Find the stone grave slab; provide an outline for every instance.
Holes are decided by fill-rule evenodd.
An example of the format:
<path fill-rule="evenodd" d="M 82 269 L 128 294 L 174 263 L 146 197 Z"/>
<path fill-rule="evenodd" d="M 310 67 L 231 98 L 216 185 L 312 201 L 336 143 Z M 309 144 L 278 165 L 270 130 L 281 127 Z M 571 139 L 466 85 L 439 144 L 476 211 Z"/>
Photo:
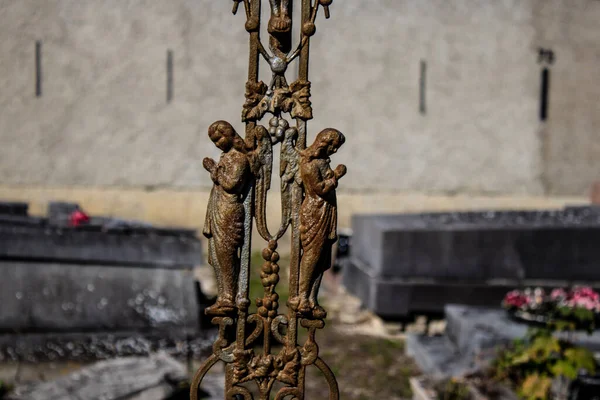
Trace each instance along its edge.
<path fill-rule="evenodd" d="M 534 284 L 539 281 L 551 286 L 562 286 L 574 283 L 600 282 L 600 269 L 596 268 L 600 253 L 600 213 L 596 207 L 583 207 L 577 206 L 558 210 L 536 211 L 490 211 L 385 215 L 354 215 L 352 222 L 353 235 L 351 256 L 343 265 L 343 283 L 352 294 L 361 298 L 367 307 L 382 316 L 405 317 L 414 312 L 441 312 L 446 303 L 498 305 L 506 292 L 517 286 Z"/>
<path fill-rule="evenodd" d="M 109 400 L 126 399 L 165 400 L 177 390 L 177 384 L 187 379 L 187 374 L 184 366 L 164 353 L 159 353 L 148 357 L 134 357 L 120 358 L 99 362 L 63 377 L 52 381 L 29 384 L 16 387 L 13 392 L 7 397 L 12 400 L 63 400 L 68 399 L 91 400 L 104 399 Z"/>
<path fill-rule="evenodd" d="M 531 325 L 514 320 L 501 308 L 476 307 L 463 305 L 450 305 L 445 306 L 446 323 L 446 333 L 451 340 L 458 348 L 463 353 L 471 350 L 476 352 L 509 342 L 518 338 L 523 338 Z M 600 352 L 600 331 L 595 331 L 591 336 L 582 330 L 570 334 L 564 333 L 556 333 L 560 337 L 569 338 L 577 345 L 585 347 L 595 352 Z"/>
<path fill-rule="evenodd" d="M 0 264 L 0 268 L 3 278 L 0 282 L 0 303 L 3 311 L 0 320 L 0 332 L 59 332 L 63 331 L 78 332 L 85 331 L 155 329 L 179 326 L 193 328 L 198 327 L 198 305 L 196 301 L 196 290 L 192 273 L 178 270 L 133 268 L 63 264 L 5 262 Z"/>
<path fill-rule="evenodd" d="M 175 231 L 140 228 L 123 231 L 119 229 L 106 231 L 96 227 L 80 227 L 74 228 L 45 226 L 42 221 L 35 225 L 18 225 L 12 220 L 0 225 L 0 260 L 34 260 L 50 262 L 77 263 L 130 266 L 128 265 L 168 268 L 189 268 L 202 264 L 201 244 L 194 231 Z"/>
<path fill-rule="evenodd" d="M 14 202 L 0 201 L 0 215 L 24 216 L 28 216 L 28 203 L 20 202 Z"/>
<path fill-rule="evenodd" d="M 159 228 L 137 222 L 95 217 L 86 225 L 69 227 L 69 214 L 79 206 L 68 203 L 51 203 L 48 219 L 28 216 L 26 203 L 1 203 L 0 208 L 0 272 L 3 278 L 0 282 L 0 301 L 3 307 L 0 322 L 0 359 L 15 360 L 57 359 L 73 357 L 91 358 L 127 354 L 144 354 L 158 348 L 185 347 L 192 339 L 202 337 L 200 313 L 206 302 L 193 275 L 193 267 L 202 264 L 201 243 L 193 229 Z"/>
<path fill-rule="evenodd" d="M 413 333 L 409 333 L 406 337 L 406 354 L 414 359 L 422 373 L 436 379 L 442 379 L 453 376 L 461 376 L 466 373 L 475 369 L 474 359 L 470 359 L 461 354 L 453 343 L 449 340 L 447 336 L 426 336 Z"/>
<path fill-rule="evenodd" d="M 56 362 L 67 361 L 86 362 L 117 357 L 138 356 L 147 356 L 158 351 L 163 351 L 175 357 L 203 359 L 212 353 L 212 344 L 216 337 L 216 331 L 191 329 L 179 327 L 174 327 L 167 330 L 159 330 L 142 332 L 138 331 L 84 332 L 54 332 L 21 334 L 17 333 L 0 333 L 0 362 L 22 362 L 36 364 L 40 362 Z"/>
<path fill-rule="evenodd" d="M 348 259 L 343 265 L 343 273 L 342 282 L 345 288 L 353 295 L 359 298 L 364 306 L 382 317 L 391 319 L 407 317 L 414 313 L 441 313 L 445 304 L 455 302 L 460 302 L 466 304 L 483 304 L 491 306 L 497 305 L 508 291 L 519 285 L 521 281 L 501 279 L 482 281 L 458 281 L 422 278 L 380 278 L 374 275 L 359 261 L 355 259 Z"/>
<path fill-rule="evenodd" d="M 503 309 L 460 305 L 447 305 L 445 309 L 446 317 L 446 331 L 444 335 L 431 337 L 419 334 L 407 334 L 407 354 L 413 357 L 424 373 L 440 378 L 456 377 L 473 372 L 486 366 L 495 356 L 499 347 L 510 343 L 515 339 L 524 338 L 530 325 L 512 320 Z M 575 332 L 569 336 L 565 333 L 557 333 L 558 336 L 568 337 L 577 345 L 586 347 L 595 352 L 600 352 L 600 330 L 589 335 L 585 332 Z"/>

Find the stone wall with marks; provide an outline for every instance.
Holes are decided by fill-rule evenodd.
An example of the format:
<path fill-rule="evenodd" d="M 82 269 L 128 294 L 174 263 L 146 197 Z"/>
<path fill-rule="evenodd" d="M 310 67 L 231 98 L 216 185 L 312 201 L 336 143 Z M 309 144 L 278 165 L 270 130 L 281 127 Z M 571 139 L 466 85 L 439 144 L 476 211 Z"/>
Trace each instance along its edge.
<path fill-rule="evenodd" d="M 591 0 L 460 0 L 444 1 L 381 0 L 375 1 L 343 0 L 331 6 L 335 17 L 318 25 L 323 34 L 314 36 L 312 60 L 315 120 L 309 124 L 312 134 L 329 125 L 345 133 L 347 141 L 338 158 L 350 168 L 340 191 L 348 193 L 404 192 L 450 194 L 553 195 L 583 195 L 598 176 L 594 161 L 600 157 L 599 136 L 600 62 L 600 2 Z M 210 180 L 200 164 L 204 156 L 218 156 L 205 131 L 217 119 L 227 119 L 239 129 L 246 63 L 247 39 L 240 21 L 230 13 L 231 2 L 208 0 L 109 0 L 100 2 L 84 0 L 4 0 L 0 6 L 0 171 L 3 184 L 52 187 L 93 187 L 209 190 Z M 556 58 L 551 64 L 547 120 L 540 121 L 540 74 L 544 67 L 538 60 L 539 47 L 552 50 Z M 168 52 L 172 52 L 172 88 L 168 89 Z M 36 42 L 40 43 L 39 57 L 36 63 Z M 40 83 L 36 97 L 36 75 Z"/>

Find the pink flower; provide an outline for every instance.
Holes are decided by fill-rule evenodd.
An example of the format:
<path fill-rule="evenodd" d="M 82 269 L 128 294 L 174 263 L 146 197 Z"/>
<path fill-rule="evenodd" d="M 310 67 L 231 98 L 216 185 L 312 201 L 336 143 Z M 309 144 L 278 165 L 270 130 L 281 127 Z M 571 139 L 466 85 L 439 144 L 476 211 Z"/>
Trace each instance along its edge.
<path fill-rule="evenodd" d="M 591 288 L 589 287 L 575 287 L 572 292 L 573 299 L 575 297 L 582 297 L 589 298 L 592 300 L 596 301 L 600 299 L 600 295 Z"/>
<path fill-rule="evenodd" d="M 598 308 L 600 304 L 597 297 L 584 296 L 579 293 L 575 293 L 571 298 L 567 300 L 566 305 L 574 308 L 579 307 L 591 310 Z"/>
<path fill-rule="evenodd" d="M 537 309 L 547 309 L 543 306 L 558 307 L 568 307 L 573 309 L 577 308 L 591 310 L 595 312 L 600 312 L 600 294 L 589 287 L 584 286 L 582 287 L 575 287 L 570 290 L 566 290 L 562 288 L 555 288 L 547 295 L 542 288 L 527 288 L 522 291 L 514 290 L 506 294 L 502 304 L 506 308 L 510 308 L 527 309 L 533 311 Z"/>
<path fill-rule="evenodd" d="M 567 297 L 567 293 L 564 289 L 560 288 L 555 288 L 557 289 L 553 289 L 550 295 L 550 298 L 553 300 L 558 300 L 563 299 Z"/>

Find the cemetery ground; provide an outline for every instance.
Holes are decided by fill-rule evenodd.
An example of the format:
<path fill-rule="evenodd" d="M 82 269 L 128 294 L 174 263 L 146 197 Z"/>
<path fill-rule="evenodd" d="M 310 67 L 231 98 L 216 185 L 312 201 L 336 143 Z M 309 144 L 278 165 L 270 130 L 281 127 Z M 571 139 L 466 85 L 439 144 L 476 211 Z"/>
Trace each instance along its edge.
<path fill-rule="evenodd" d="M 414 360 L 405 352 L 407 334 L 428 332 L 433 338 L 445 331 L 447 321 L 434 321 L 427 326 L 424 317 L 405 325 L 395 322 L 386 322 L 361 306 L 361 300 L 348 294 L 340 284 L 340 277 L 332 274 L 330 269 L 322 281 L 320 300 L 328 312 L 325 329 L 316 332 L 320 356 L 330 367 L 337 379 L 341 398 L 351 400 L 376 399 L 412 399 L 414 394 L 411 385 L 411 379 L 422 375 Z M 20 384 L 33 381 L 50 381 L 74 372 L 86 365 L 82 363 L 63 361 L 50 363 L 28 364 L 0 364 L 0 399 L 3 398 L 3 390 L 16 382 Z M 306 378 L 306 399 L 326 398 L 329 390 L 325 379 L 315 367 L 308 367 Z M 470 399 L 466 387 L 459 382 L 434 383 L 423 381 L 426 387 L 447 390 L 451 387 L 453 391 L 452 396 L 433 396 L 432 399 Z M 223 373 L 222 368 L 215 367 L 204 381 L 203 388 L 209 392 L 218 393 L 209 399 L 222 398 Z M 277 290 L 280 297 L 280 313 L 286 313 L 288 270 L 288 257 L 283 256 L 280 262 L 281 269 L 280 280 Z M 262 261 L 260 253 L 255 253 L 252 262 L 253 266 L 250 287 L 251 300 L 262 296 L 263 288 L 260 281 L 259 272 Z M 196 275 L 202 284 L 202 290 L 209 296 L 214 295 L 215 285 L 212 269 L 209 265 L 197 268 Z M 192 360 L 179 358 L 182 368 L 186 368 L 190 377 L 211 351 L 207 345 L 205 355 Z M 188 399 L 189 388 L 182 386 L 174 396 L 160 399 Z M 299 343 L 303 343 L 306 338 L 305 332 L 300 330 Z M 479 380 L 483 387 L 488 383 L 487 379 Z M 251 311 L 255 312 L 257 306 L 253 305 Z"/>

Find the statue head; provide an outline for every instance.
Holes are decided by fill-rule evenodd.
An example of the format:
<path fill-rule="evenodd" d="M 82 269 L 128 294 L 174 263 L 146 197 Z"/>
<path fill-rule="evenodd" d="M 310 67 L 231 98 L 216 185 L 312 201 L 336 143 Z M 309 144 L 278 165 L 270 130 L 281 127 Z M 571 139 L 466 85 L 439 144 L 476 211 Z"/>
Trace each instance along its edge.
<path fill-rule="evenodd" d="M 221 120 L 211 124 L 208 130 L 208 135 L 211 140 L 218 148 L 224 152 L 227 152 L 234 147 L 237 151 L 245 152 L 243 142 L 231 124 L 225 121 Z"/>
<path fill-rule="evenodd" d="M 217 121 L 210 125 L 208 131 L 208 135 L 211 140 L 218 148 L 224 152 L 229 151 L 233 146 L 234 138 L 236 134 L 234 129 L 231 124 L 225 121 Z"/>
<path fill-rule="evenodd" d="M 321 158 L 328 157 L 336 153 L 339 148 L 345 143 L 345 137 L 341 132 L 332 128 L 327 128 L 320 132 L 311 146 L 306 149 L 306 151 L 311 158 Z"/>

